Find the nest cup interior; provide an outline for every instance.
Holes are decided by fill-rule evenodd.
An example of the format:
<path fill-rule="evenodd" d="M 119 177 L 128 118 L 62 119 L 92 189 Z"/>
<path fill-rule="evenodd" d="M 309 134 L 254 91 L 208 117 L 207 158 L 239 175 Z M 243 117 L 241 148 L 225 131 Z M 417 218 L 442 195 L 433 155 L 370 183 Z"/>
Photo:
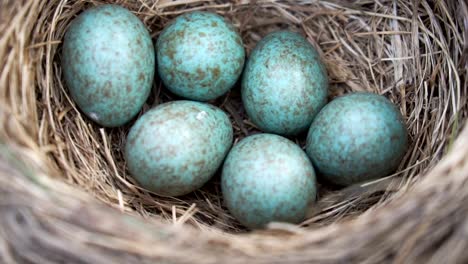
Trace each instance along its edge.
<path fill-rule="evenodd" d="M 418 182 L 448 152 L 466 117 L 466 87 L 458 73 L 463 51 L 462 21 L 447 10 L 456 10 L 454 1 L 439 1 L 435 4 L 424 1 L 416 7 L 411 1 L 375 1 L 329 1 L 308 3 L 308 1 L 239 1 L 233 4 L 222 1 L 142 1 L 44 1 L 34 4 L 37 12 L 33 18 L 31 52 L 36 64 L 35 72 L 36 90 L 27 94 L 27 112 L 35 113 L 36 119 L 30 125 L 43 148 L 44 172 L 90 194 L 105 204 L 131 214 L 171 223 L 184 223 L 203 229 L 237 232 L 245 230 L 229 213 L 223 204 L 219 173 L 202 188 L 188 195 L 175 198 L 158 196 L 141 189 L 127 171 L 123 153 L 126 137 L 135 120 L 120 128 L 101 128 L 83 115 L 70 97 L 63 79 L 61 65 L 61 42 L 70 22 L 84 10 L 103 3 L 120 4 L 135 13 L 146 25 L 154 41 L 167 23 L 177 15 L 195 10 L 217 12 L 232 22 L 241 34 L 248 54 L 263 36 L 275 30 L 287 29 L 299 32 L 316 48 L 326 66 L 330 80 L 329 99 L 353 91 L 369 91 L 384 95 L 399 107 L 409 129 L 410 147 L 395 175 L 368 184 L 339 189 L 322 182 L 319 177 L 319 201 L 301 226 L 307 229 L 353 218 L 372 207 L 383 206 Z M 258 131 L 248 119 L 242 106 L 238 84 L 229 93 L 211 103 L 227 112 L 234 128 L 235 142 Z M 160 103 L 179 99 L 164 88 L 160 80 L 156 76 L 151 95 L 138 116 Z M 305 134 L 291 138 L 303 148 Z"/>

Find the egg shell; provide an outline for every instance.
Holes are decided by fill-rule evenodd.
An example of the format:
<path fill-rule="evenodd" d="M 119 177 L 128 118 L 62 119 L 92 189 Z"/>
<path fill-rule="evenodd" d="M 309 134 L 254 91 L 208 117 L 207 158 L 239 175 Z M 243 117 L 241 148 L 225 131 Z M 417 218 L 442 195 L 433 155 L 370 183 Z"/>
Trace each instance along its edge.
<path fill-rule="evenodd" d="M 156 44 L 157 58 L 159 75 L 167 88 L 177 95 L 190 99 L 200 101 L 206 101 L 214 99 L 224 94 L 233 87 L 240 75 L 244 65 L 245 53 L 241 38 L 232 25 L 222 17 L 213 13 L 196 11 L 179 16 L 168 25 L 161 33 Z"/>
<path fill-rule="evenodd" d="M 270 222 L 281 222 L 298 223 L 305 218 L 307 209 L 315 201 L 316 193 L 316 186 L 315 173 L 310 161 L 304 151 L 292 141 L 274 134 L 257 134 L 241 140 L 229 153 L 223 166 L 221 183 L 224 200 L 230 212 L 244 225 L 250 228 L 261 228 Z"/>
<path fill-rule="evenodd" d="M 371 93 L 353 93 L 336 98 L 323 108 L 312 124 L 308 133 L 306 150 L 316 169 L 320 172 L 322 177 L 332 183 L 345 186 L 386 176 L 397 168 L 408 147 L 407 130 L 402 115 L 393 103 L 383 96 Z"/>
<path fill-rule="evenodd" d="M 220 109 L 208 104 L 190 101 L 174 101 L 157 106 L 140 117 L 131 129 L 127 138 L 125 156 L 130 173 L 144 188 L 162 196 L 177 196 L 186 194 L 199 188 L 207 182 L 221 165 L 233 142 L 233 130 L 228 116 Z"/>
<path fill-rule="evenodd" d="M 91 119 L 102 126 L 111 127 L 116 127 L 124 124 L 131 120 L 140 110 L 149 95 L 154 78 L 155 66 L 155 54 L 151 38 L 143 23 L 127 9 L 116 5 L 102 5 L 85 11 L 73 20 L 65 35 L 62 54 L 62 66 L 65 81 L 72 97 L 80 109 Z"/>
<path fill-rule="evenodd" d="M 294 135 L 307 130 L 315 116 L 326 103 L 327 99 L 328 79 L 326 70 L 313 46 L 303 37 L 297 33 L 289 31 L 278 31 L 268 35 L 257 44 L 247 61 L 242 80 L 242 100 L 247 113 L 252 122 L 263 131 L 287 136 Z"/>

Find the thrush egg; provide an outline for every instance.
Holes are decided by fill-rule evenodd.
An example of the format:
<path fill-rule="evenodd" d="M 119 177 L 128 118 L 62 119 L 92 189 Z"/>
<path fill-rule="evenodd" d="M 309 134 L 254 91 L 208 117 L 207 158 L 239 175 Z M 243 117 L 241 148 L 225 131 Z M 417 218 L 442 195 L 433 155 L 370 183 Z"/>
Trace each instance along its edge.
<path fill-rule="evenodd" d="M 178 17 L 163 30 L 156 43 L 157 59 L 159 75 L 167 88 L 177 95 L 190 99 L 200 101 L 206 101 L 214 99 L 224 94 L 235 84 L 243 69 L 245 54 L 241 37 L 230 23 L 222 17 L 213 13 L 198 11 L 184 14 Z"/>
<path fill-rule="evenodd" d="M 257 134 L 244 139 L 232 148 L 227 157 L 223 166 L 221 183 L 223 196 L 228 209 L 241 223 L 250 228 L 261 228 L 270 222 L 282 222 L 297 223 L 305 219 L 307 208 L 315 201 L 316 191 L 315 173 L 310 161 L 304 151 L 292 141 L 274 134 Z"/>
<path fill-rule="evenodd" d="M 407 149 L 408 144 L 406 127 L 400 112 L 388 99 L 383 96 L 371 93 L 353 93 L 336 98 L 323 108 L 312 124 L 308 133 L 306 149 L 315 167 L 328 182 L 344 186 L 385 176 L 392 172 L 397 168 Z"/>
<path fill-rule="evenodd" d="M 244 106 L 249 117 L 259 128 L 266 132 L 284 135 L 294 135 L 308 129 L 315 116 L 326 103 L 327 98 L 328 80 L 326 70 L 314 48 L 305 38 L 298 34 L 288 31 L 278 31 L 268 35 L 258 43 L 252 52 L 247 62 L 242 81 L 242 98 Z"/>
<path fill-rule="evenodd" d="M 155 55 L 151 38 L 143 23 L 127 9 L 116 5 L 102 5 L 85 11 L 73 20 L 65 35 L 63 45 L 62 64 L 65 81 L 72 97 L 80 109 L 91 119 L 102 126 L 113 127 L 123 125 L 133 118 L 140 110 L 149 95 L 154 76 L 155 66 Z"/>
<path fill-rule="evenodd" d="M 177 196 L 186 194 L 199 188 L 209 180 L 220 166 L 232 144 L 233 136 L 233 130 L 229 119 L 223 111 L 211 105 L 192 101 L 174 101 L 160 105 L 141 116 L 130 130 L 126 144 L 125 155 L 129 171 L 142 187 L 162 196 Z"/>

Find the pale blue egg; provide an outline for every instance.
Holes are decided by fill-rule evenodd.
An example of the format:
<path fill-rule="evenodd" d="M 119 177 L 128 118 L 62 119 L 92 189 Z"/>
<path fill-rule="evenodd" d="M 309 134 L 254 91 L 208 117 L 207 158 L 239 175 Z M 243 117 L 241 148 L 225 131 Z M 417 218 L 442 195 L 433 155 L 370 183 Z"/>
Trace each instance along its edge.
<path fill-rule="evenodd" d="M 316 182 L 314 169 L 305 152 L 293 142 L 280 136 L 272 134 L 257 134 L 241 140 L 229 153 L 223 166 L 221 184 L 225 203 L 230 212 L 244 225 L 251 228 L 261 228 L 271 222 L 279 222 L 298 223 L 305 218 L 307 210 L 316 199 Z"/>
<path fill-rule="evenodd" d="M 125 156 L 130 173 L 139 183 L 143 187 L 162 196 L 177 196 L 186 194 L 199 188 L 207 182 L 221 165 L 233 142 L 233 130 L 228 116 L 220 109 L 208 104 L 190 101 L 174 101 L 157 106 L 139 118 L 130 131 L 126 143 Z"/>
<path fill-rule="evenodd" d="M 240 75 L 244 65 L 245 53 L 241 38 L 231 23 L 215 13 L 197 11 L 180 15 L 161 32 L 156 44 L 157 58 L 159 75 L 167 88 L 177 95 L 190 99 L 200 101 L 206 101 L 214 99 L 226 93 L 233 87 Z"/>
<path fill-rule="evenodd" d="M 62 54 L 62 65 L 65 81 L 72 97 L 78 106 L 90 119 L 103 126 L 114 127 L 122 125 L 128 122 L 139 112 L 149 95 L 154 78 L 155 66 L 155 54 L 152 41 L 148 31 L 142 22 L 135 15 L 125 8 L 115 5 L 102 5 L 97 7 L 86 10 L 72 21 L 65 35 Z"/>
<path fill-rule="evenodd" d="M 242 100 L 247 113 L 252 122 L 263 131 L 283 135 L 294 135 L 307 130 L 315 116 L 326 103 L 327 99 L 328 79 L 325 68 L 313 46 L 303 37 L 296 33 L 288 31 L 279 31 L 270 34 L 260 41 L 252 52 L 247 62 L 242 81 Z"/>
<path fill-rule="evenodd" d="M 371 93 L 353 93 L 336 98 L 323 108 L 312 124 L 308 133 L 306 150 L 316 169 L 320 172 L 322 177 L 332 183 L 345 186 L 386 176 L 396 170 L 406 151 L 408 146 L 407 129 L 401 113 L 396 106 L 383 96 Z"/>

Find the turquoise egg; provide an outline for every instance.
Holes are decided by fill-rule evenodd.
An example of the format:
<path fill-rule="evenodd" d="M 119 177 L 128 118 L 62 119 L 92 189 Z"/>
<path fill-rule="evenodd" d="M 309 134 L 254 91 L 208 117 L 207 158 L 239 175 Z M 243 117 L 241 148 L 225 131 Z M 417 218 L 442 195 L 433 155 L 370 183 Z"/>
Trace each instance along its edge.
<path fill-rule="evenodd" d="M 199 188 L 207 182 L 221 165 L 233 142 L 233 130 L 228 116 L 220 109 L 208 104 L 190 101 L 175 101 L 162 104 L 152 109 L 139 118 L 131 129 L 126 142 L 125 156 L 130 173 L 142 187 L 162 196 L 177 196 L 186 194 Z"/>
<path fill-rule="evenodd" d="M 155 65 L 155 55 L 151 38 L 143 23 L 127 9 L 114 5 L 102 5 L 87 10 L 74 19 L 66 32 L 63 44 L 62 59 L 62 67 L 66 84 L 73 99 L 84 114 L 97 123 L 106 127 L 116 127 L 124 124 L 131 120 L 140 110 L 149 95 L 154 77 Z"/>
<path fill-rule="evenodd" d="M 253 123 L 266 132 L 290 136 L 307 130 L 315 116 L 326 103 L 327 99 L 328 80 L 326 70 L 314 48 L 305 38 L 298 34 L 288 31 L 278 31 L 268 35 L 257 44 L 247 62 L 242 81 L 242 100 L 247 113 Z"/>
<path fill-rule="evenodd" d="M 244 139 L 232 148 L 227 157 L 223 166 L 221 183 L 223 197 L 226 205 L 230 212 L 244 225 L 250 228 L 261 228 L 270 222 L 279 222 L 298 223 L 305 218 L 308 207 L 316 200 L 316 186 L 315 173 L 311 163 L 304 151 L 292 141 L 274 134 L 257 134 Z"/>
<path fill-rule="evenodd" d="M 336 98 L 324 107 L 312 124 L 308 133 L 306 150 L 316 169 L 322 174 L 323 178 L 334 184 L 345 186 L 386 176 L 397 168 L 408 147 L 407 130 L 402 116 L 396 106 L 383 96 L 371 93 L 353 93 Z"/>
<path fill-rule="evenodd" d="M 197 11 L 181 15 L 171 22 L 161 33 L 156 43 L 157 61 L 159 74 L 166 87 L 175 94 L 190 99 L 200 101 L 206 101 L 214 99 L 224 94 L 234 86 L 242 71 L 245 58 L 245 53 L 241 38 L 232 25 L 222 17 L 213 13 Z"/>

